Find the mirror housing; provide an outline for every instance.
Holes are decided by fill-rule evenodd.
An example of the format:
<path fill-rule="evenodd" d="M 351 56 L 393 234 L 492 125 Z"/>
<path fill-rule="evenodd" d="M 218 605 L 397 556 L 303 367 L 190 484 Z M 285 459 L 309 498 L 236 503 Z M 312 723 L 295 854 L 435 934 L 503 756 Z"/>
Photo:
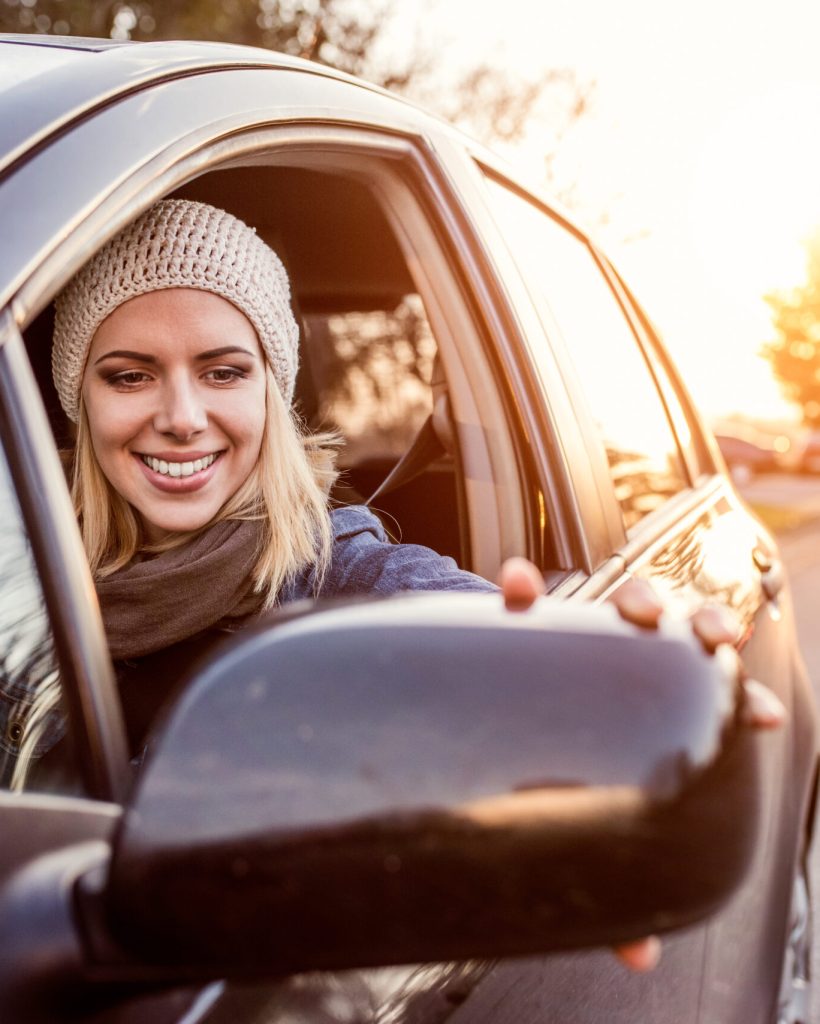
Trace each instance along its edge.
<path fill-rule="evenodd" d="M 158 734 L 116 841 L 103 904 L 116 941 L 147 965 L 209 975 L 240 976 L 536 953 L 623 942 L 692 923 L 712 913 L 736 888 L 752 855 L 758 826 L 755 740 L 741 723 L 737 656 L 730 648 L 706 655 L 687 624 L 665 623 L 655 632 L 624 624 L 612 608 L 542 601 L 526 612 L 506 612 L 500 595 L 416 594 L 388 600 L 320 605 L 316 613 L 275 617 L 233 638 L 187 688 Z"/>

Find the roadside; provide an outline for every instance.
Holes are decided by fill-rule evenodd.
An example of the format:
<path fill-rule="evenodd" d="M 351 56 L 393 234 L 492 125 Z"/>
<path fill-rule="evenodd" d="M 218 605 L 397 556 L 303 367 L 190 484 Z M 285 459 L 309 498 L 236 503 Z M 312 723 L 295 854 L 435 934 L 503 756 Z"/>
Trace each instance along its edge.
<path fill-rule="evenodd" d="M 816 531 L 820 521 L 820 476 L 775 474 L 766 474 L 755 477 L 737 489 L 761 519 L 778 537 L 782 547 L 791 549 L 794 545 L 801 545 L 807 549 L 818 548 Z M 799 560 L 789 559 L 799 564 Z M 813 538 L 811 545 L 808 538 Z"/>

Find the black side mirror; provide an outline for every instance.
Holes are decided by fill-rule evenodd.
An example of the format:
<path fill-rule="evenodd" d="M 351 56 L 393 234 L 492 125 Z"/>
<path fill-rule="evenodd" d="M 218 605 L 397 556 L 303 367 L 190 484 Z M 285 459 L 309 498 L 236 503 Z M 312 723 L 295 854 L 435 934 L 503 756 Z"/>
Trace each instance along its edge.
<path fill-rule="evenodd" d="M 166 721 L 118 837 L 104 900 L 110 926 L 120 944 L 146 964 L 193 973 L 234 976 L 532 953 L 620 942 L 686 925 L 713 912 L 737 887 L 757 838 L 756 741 L 740 723 L 737 660 L 732 650 L 706 655 L 685 625 L 668 624 L 653 633 L 623 623 L 612 609 L 542 602 L 527 613 L 507 613 L 496 595 L 415 595 L 388 601 L 337 605 L 242 634 L 194 681 Z"/>

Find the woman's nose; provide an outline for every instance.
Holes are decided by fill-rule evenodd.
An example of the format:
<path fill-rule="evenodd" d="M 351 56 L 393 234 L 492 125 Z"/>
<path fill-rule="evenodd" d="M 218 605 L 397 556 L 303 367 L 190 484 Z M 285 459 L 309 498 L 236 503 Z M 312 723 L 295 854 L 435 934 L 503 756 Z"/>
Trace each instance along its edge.
<path fill-rule="evenodd" d="M 158 432 L 171 435 L 180 440 L 186 440 L 205 429 L 208 424 L 207 414 L 203 401 L 194 382 L 187 380 L 168 381 L 163 389 L 160 404 L 155 416 L 154 425 Z"/>

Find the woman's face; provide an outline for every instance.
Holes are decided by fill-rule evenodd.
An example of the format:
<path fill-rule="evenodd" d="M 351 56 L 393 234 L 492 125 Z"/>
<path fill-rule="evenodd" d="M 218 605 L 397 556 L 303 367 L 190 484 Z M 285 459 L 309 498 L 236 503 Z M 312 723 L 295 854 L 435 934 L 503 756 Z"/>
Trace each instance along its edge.
<path fill-rule="evenodd" d="M 115 490 L 135 509 L 149 541 L 157 541 L 168 533 L 194 530 L 205 525 L 245 482 L 258 460 L 265 422 L 265 362 L 253 324 L 232 303 L 210 292 L 179 288 L 149 293 L 126 301 L 104 320 L 93 338 L 81 388 L 93 447 L 101 469 Z"/>

